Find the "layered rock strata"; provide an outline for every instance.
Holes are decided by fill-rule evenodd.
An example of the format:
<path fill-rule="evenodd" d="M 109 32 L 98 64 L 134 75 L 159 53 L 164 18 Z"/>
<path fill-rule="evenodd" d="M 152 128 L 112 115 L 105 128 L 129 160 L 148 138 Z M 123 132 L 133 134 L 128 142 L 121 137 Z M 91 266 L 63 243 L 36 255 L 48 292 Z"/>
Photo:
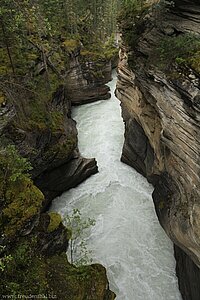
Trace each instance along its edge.
<path fill-rule="evenodd" d="M 111 300 L 115 299 L 115 294 L 110 291 L 105 268 L 99 264 L 77 267 L 69 262 L 66 253 L 71 233 L 62 223 L 60 215 L 56 213 L 45 213 L 53 198 L 70 188 L 74 187 L 91 175 L 98 171 L 96 160 L 81 157 L 77 145 L 77 134 L 76 123 L 71 118 L 71 102 L 65 87 L 60 86 L 49 101 L 35 97 L 31 92 L 25 94 L 12 86 L 12 89 L 8 90 L 8 99 L 0 108 L 0 136 L 1 140 L 0 155 L 1 166 L 0 175 L 0 256 L 1 267 L 0 294 L 4 296 L 22 295 L 26 297 L 32 295 L 44 297 L 48 299 L 55 298 L 65 300 L 89 299 L 106 300 Z M 28 158 L 33 168 L 31 172 L 33 182 L 25 169 L 26 162 L 22 157 Z"/>
<path fill-rule="evenodd" d="M 166 39 L 171 47 L 169 58 L 173 55 L 173 47 L 170 40 L 190 33 L 197 37 L 200 32 L 200 7 L 198 1 L 175 1 L 174 5 L 163 9 L 150 10 L 139 19 L 138 25 L 133 26 L 135 39 L 131 46 L 123 44 L 120 51 L 120 60 L 118 68 L 118 80 L 116 94 L 121 102 L 123 119 L 125 123 L 125 141 L 121 160 L 129 164 L 149 179 L 155 186 L 153 197 L 157 214 L 161 224 L 168 235 L 176 245 L 177 271 L 181 291 L 184 299 L 191 300 L 200 298 L 200 283 L 199 279 L 200 255 L 200 178 L 199 155 L 200 143 L 200 108 L 199 103 L 200 95 L 198 65 L 199 61 L 199 52 L 196 53 L 196 64 L 186 65 L 187 58 L 181 62 L 177 59 L 165 68 L 161 65 L 158 57 L 161 53 L 156 51 Z M 129 32 L 124 28 L 124 41 Z M 166 53 L 165 47 L 162 53 Z M 180 57 L 179 52 L 176 57 Z"/>
<path fill-rule="evenodd" d="M 110 98 L 109 87 L 105 85 L 111 80 L 112 67 L 111 60 L 100 56 L 100 54 L 93 55 L 93 56 L 89 53 L 80 52 L 79 48 L 73 51 L 70 55 L 69 66 L 69 71 L 66 77 L 66 83 L 69 96 L 71 101 L 73 105 L 78 105 L 92 102 L 98 100 L 104 100 Z"/>
<path fill-rule="evenodd" d="M 19 105 L 5 106 L 2 110 L 4 122 L 2 122 L 1 131 L 1 138 L 4 143 L 14 143 L 21 155 L 29 159 L 33 168 L 32 173 L 32 177 L 40 189 L 47 195 L 46 204 L 54 197 L 58 195 L 72 187 L 74 187 L 91 175 L 98 171 L 97 165 L 95 159 L 86 159 L 81 156 L 78 150 L 77 143 L 77 131 L 75 121 L 71 119 L 71 103 L 65 88 L 62 85 L 53 96 L 50 104 L 45 104 L 41 111 L 42 102 L 36 102 L 38 111 L 37 115 L 33 115 L 34 106 L 36 100 L 27 100 L 28 104 L 20 99 Z"/>

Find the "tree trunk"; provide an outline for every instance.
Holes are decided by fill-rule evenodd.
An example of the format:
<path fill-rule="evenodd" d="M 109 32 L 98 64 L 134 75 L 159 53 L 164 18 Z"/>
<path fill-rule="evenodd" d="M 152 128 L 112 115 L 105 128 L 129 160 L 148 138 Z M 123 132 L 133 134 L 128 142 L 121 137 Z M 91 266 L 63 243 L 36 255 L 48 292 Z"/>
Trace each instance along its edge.
<path fill-rule="evenodd" d="M 6 32 L 3 20 L 4 19 L 0 18 L 0 21 L 2 29 L 3 36 L 5 47 L 6 45 L 7 55 L 8 55 L 12 70 L 12 71 L 15 76 L 15 71 L 13 62 L 11 54 L 9 47 L 8 40 L 6 33 Z"/>

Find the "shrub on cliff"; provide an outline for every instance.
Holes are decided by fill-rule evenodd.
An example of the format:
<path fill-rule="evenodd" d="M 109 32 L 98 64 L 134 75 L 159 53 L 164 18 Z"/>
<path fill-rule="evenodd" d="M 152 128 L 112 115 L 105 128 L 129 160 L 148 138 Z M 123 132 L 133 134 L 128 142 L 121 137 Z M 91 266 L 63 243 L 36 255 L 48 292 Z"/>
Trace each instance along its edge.
<path fill-rule="evenodd" d="M 0 175 L 2 179 L 1 181 L 1 185 L 0 194 L 2 191 L 2 195 L 5 199 L 6 197 L 6 192 L 8 188 L 9 185 L 13 182 L 20 181 L 29 176 L 28 172 L 32 169 L 32 168 L 29 162 L 24 158 L 19 155 L 14 145 L 9 145 L 5 148 L 0 149 L 0 158 L 1 156 L 0 165 Z"/>
<path fill-rule="evenodd" d="M 0 226 L 1 232 L 5 235 L 10 238 L 14 237 L 16 233 L 19 233 L 40 211 L 42 203 L 44 199 L 43 194 L 39 190 L 33 183 L 30 178 L 29 172 L 31 169 L 31 165 L 26 159 L 21 157 L 18 153 L 14 146 L 10 145 L 0 150 L 0 205 L 1 209 L 0 218 Z"/>
<path fill-rule="evenodd" d="M 23 295 L 28 298 L 31 295 L 44 295 L 45 298 L 50 299 L 54 298 L 63 300 L 92 299 L 100 300 L 105 299 L 114 299 L 115 295 L 108 290 L 108 283 L 105 268 L 100 265 L 85 266 L 77 267 L 69 263 L 65 252 L 67 243 L 68 235 L 67 229 L 60 222 L 60 217 L 54 213 L 42 214 L 39 223 L 30 234 L 20 238 L 11 247 L 9 257 L 6 251 L 0 260 L 0 295 L 8 295 L 14 299 L 19 295 Z"/>
<path fill-rule="evenodd" d="M 200 68 L 199 64 L 200 58 L 200 36 L 188 33 L 186 34 L 180 34 L 177 36 L 165 36 L 160 40 L 160 44 L 156 51 L 157 55 L 156 56 L 156 62 L 158 66 L 162 69 L 166 69 L 170 68 L 172 64 L 176 63 L 180 66 L 187 66 L 192 68 L 198 73 L 200 73 Z"/>
<path fill-rule="evenodd" d="M 120 29 L 123 34 L 123 37 L 126 44 L 131 47 L 135 47 L 137 43 L 137 40 L 139 36 L 139 33 L 142 29 L 141 21 L 142 19 L 143 13 L 144 15 L 151 5 L 146 1 L 142 0 L 123 0 L 122 3 L 121 9 L 118 16 L 118 22 Z"/>
<path fill-rule="evenodd" d="M 78 266 L 85 264 L 91 263 L 91 259 L 89 257 L 91 253 L 87 248 L 86 242 L 84 238 L 84 234 L 87 229 L 95 225 L 95 220 L 90 218 L 86 219 L 82 218 L 80 210 L 76 209 L 74 209 L 71 215 L 67 215 L 65 218 L 66 225 L 69 230 L 71 231 L 71 235 L 69 244 L 70 262 Z"/>

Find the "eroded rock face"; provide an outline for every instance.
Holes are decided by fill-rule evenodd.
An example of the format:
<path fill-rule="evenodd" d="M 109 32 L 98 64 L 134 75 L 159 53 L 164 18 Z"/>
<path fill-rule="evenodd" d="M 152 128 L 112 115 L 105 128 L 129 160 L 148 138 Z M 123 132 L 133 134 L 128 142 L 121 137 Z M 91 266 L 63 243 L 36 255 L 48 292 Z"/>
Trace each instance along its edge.
<path fill-rule="evenodd" d="M 179 248 L 179 255 L 183 251 L 189 255 L 192 260 L 182 254 L 183 260 L 188 260 L 186 265 L 190 265 L 190 272 L 185 276 L 180 277 L 180 286 L 184 299 L 199 299 L 199 292 L 191 293 L 191 285 L 200 287 L 199 276 L 193 275 L 199 273 L 200 261 L 200 168 L 199 164 L 200 152 L 200 112 L 199 101 L 200 93 L 198 72 L 190 67 L 183 69 L 175 64 L 170 67 L 170 73 L 154 65 L 156 54 L 151 52 L 160 46 L 160 42 L 164 37 L 176 36 L 189 31 L 199 35 L 200 10 L 199 1 L 175 1 L 175 6 L 167 8 L 164 12 L 149 13 L 142 19 L 136 31 L 138 41 L 130 47 L 122 45 L 120 52 L 120 60 L 118 68 L 118 80 L 116 94 L 121 102 L 123 118 L 125 122 L 125 141 L 122 156 L 122 160 L 135 168 L 144 175 L 155 185 L 153 196 L 157 214 L 161 224 L 169 236 Z M 185 271 L 187 267 L 181 268 L 179 259 L 176 272 Z M 184 289 L 184 281 L 190 280 Z M 193 261 L 197 266 L 193 272 Z M 129 60 L 134 58 L 134 63 Z M 191 282 L 196 279 L 196 283 Z"/>
<path fill-rule="evenodd" d="M 51 102 L 47 105 L 42 104 L 42 101 L 36 102 L 36 114 L 34 111 L 35 107 L 32 100 L 26 100 L 28 104 L 21 100 L 17 105 L 10 106 L 4 114 L 4 120 L 0 132 L 2 143 L 14 143 L 21 155 L 29 159 L 33 168 L 32 173 L 32 177 L 39 188 L 45 193 L 46 199 L 44 204 L 44 208 L 49 204 L 54 197 L 75 186 L 90 176 L 98 171 L 97 165 L 95 159 L 88 159 L 81 157 L 77 145 L 78 141 L 77 136 L 76 122 L 71 117 L 71 103 L 65 88 L 62 85 L 52 97 Z"/>
<path fill-rule="evenodd" d="M 71 232 L 62 224 L 60 215 L 55 213 L 42 213 L 33 231 L 27 235 L 20 238 L 16 238 L 15 242 L 9 245 L 9 249 L 12 256 L 12 260 L 8 262 L 5 272 L 2 272 L 0 279 L 0 291 L 2 295 L 12 294 L 16 292 L 22 295 L 45 295 L 48 299 L 53 298 L 65 300 L 89 299 L 104 300 L 115 300 L 115 294 L 109 290 L 109 286 L 105 269 L 102 265 L 96 264 L 78 267 L 69 263 L 66 252 Z"/>
<path fill-rule="evenodd" d="M 32 175 L 34 182 L 27 176 L 22 176 L 17 180 L 8 180 L 7 186 L 5 180 L 1 181 L 0 244 L 6 247 L 1 247 L 1 258 L 9 254 L 13 258 L 6 264 L 5 273 L 1 269 L 0 288 L 0 295 L 7 295 L 20 294 L 18 295 L 42 294 L 49 298 L 55 298 L 65 300 L 89 299 L 104 300 L 114 300 L 115 294 L 109 290 L 109 285 L 105 268 L 99 264 L 77 267 L 69 263 L 66 253 L 71 235 L 70 231 L 62 224 L 61 216 L 55 212 L 44 213 L 53 198 L 70 188 L 74 187 L 91 175 L 98 171 L 96 160 L 81 157 L 77 145 L 77 135 L 76 122 L 71 119 L 71 102 L 65 88 L 61 85 L 52 96 L 51 101 L 38 99 L 31 94 L 14 93 L 21 96 L 6 102 L 0 108 L 0 135 L 2 151 L 1 155 L 3 175 L 3 179 L 10 163 L 4 159 L 5 147 L 10 144 L 14 144 L 21 155 L 29 159 L 33 168 Z"/>
<path fill-rule="evenodd" d="M 48 200 L 45 204 L 45 207 L 56 197 L 60 195 L 65 191 L 78 185 L 79 184 L 91 175 L 97 173 L 98 169 L 97 164 L 95 159 L 88 159 L 78 156 L 72 159 L 68 162 L 52 170 L 44 172 L 41 176 L 37 178 L 35 182 L 37 186 L 39 186 L 41 190 Z"/>
<path fill-rule="evenodd" d="M 200 274 L 199 269 L 185 252 L 183 251 L 175 245 L 175 256 L 177 263 L 176 271 L 178 275 L 179 281 L 179 286 L 183 296 L 183 299 L 200 299 L 200 288 L 199 290 Z"/>
<path fill-rule="evenodd" d="M 105 85 L 111 80 L 111 75 L 112 71 L 111 60 L 106 59 L 97 57 L 91 59 L 89 56 L 80 54 L 80 49 L 75 50 L 77 51 L 72 52 L 70 56 L 69 67 L 69 71 L 66 77 L 66 81 L 68 93 L 71 101 L 73 105 L 78 105 L 92 102 L 98 100 L 102 100 L 110 98 L 109 87 Z"/>

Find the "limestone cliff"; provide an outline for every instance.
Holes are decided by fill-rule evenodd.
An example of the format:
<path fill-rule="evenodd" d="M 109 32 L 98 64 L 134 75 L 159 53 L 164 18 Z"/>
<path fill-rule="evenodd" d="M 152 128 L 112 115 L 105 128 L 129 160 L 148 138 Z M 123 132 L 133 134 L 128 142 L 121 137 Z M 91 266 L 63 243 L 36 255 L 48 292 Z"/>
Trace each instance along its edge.
<path fill-rule="evenodd" d="M 200 171 L 199 163 L 200 133 L 200 108 L 199 103 L 200 95 L 199 78 L 200 44 L 199 40 L 200 28 L 200 6 L 198 1 L 176 1 L 163 5 L 161 2 L 133 16 L 122 20 L 121 24 L 123 35 L 123 41 L 120 52 L 120 60 L 118 68 L 118 80 L 116 94 L 121 102 L 123 118 L 125 123 L 125 141 L 121 160 L 135 168 L 144 175 L 154 184 L 155 188 L 153 195 L 156 211 L 161 224 L 176 246 L 177 268 L 180 288 L 184 299 L 191 300 L 200 298 L 200 283 L 199 279 L 200 255 L 200 181 L 199 177 Z"/>
<path fill-rule="evenodd" d="M 24 157 L 28 158 L 33 168 L 32 173 L 32 177 L 38 186 L 46 194 L 46 205 L 54 197 L 60 194 L 70 188 L 75 186 L 92 174 L 98 171 L 95 159 L 86 159 L 81 157 L 77 145 L 77 131 L 75 122 L 71 118 L 71 102 L 64 86 L 60 86 L 53 95 L 50 102 L 39 99 L 30 94 L 26 93 L 26 100 L 22 92 L 19 99 L 8 100 L 1 108 L 1 125 L 0 136 L 3 145 L 10 143 L 14 143 L 20 154 Z M 51 181 L 46 180 L 46 173 L 51 177 Z M 59 186 L 56 184 L 59 180 Z"/>
<path fill-rule="evenodd" d="M 68 262 L 66 252 L 71 233 L 65 228 L 59 215 L 55 213 L 45 213 L 53 198 L 70 188 L 74 187 L 91 175 L 98 171 L 96 160 L 84 158 L 79 154 L 76 123 L 71 117 L 71 97 L 69 85 L 70 79 L 62 78 L 53 72 L 46 72 L 44 66 L 40 60 L 36 59 L 32 72 L 24 77 L 28 82 L 14 78 L 4 78 L 0 83 L 0 276 L 0 294 L 12 297 L 33 295 L 37 296 L 42 295 L 48 299 L 55 298 L 65 300 L 89 299 L 106 300 L 113 300 L 116 296 L 110 291 L 105 268 L 99 264 L 77 267 Z M 70 68 L 64 72 L 70 74 Z M 35 81 L 38 83 L 34 88 Z M 30 165 L 26 160 L 30 161 Z"/>
<path fill-rule="evenodd" d="M 118 58 L 118 48 L 112 44 L 104 46 L 105 47 L 98 48 L 98 44 L 88 45 L 87 49 L 81 44 L 83 43 L 73 40 L 67 40 L 62 43 L 62 48 L 68 61 L 68 66 L 66 72 L 62 74 L 64 79 L 68 95 L 72 105 L 78 105 L 88 103 L 99 100 L 105 100 L 110 98 L 109 88 L 106 84 L 111 80 L 112 68 L 117 66 Z"/>
<path fill-rule="evenodd" d="M 84 51 L 79 48 L 75 48 L 70 54 L 69 67 L 69 71 L 66 77 L 67 91 L 68 89 L 69 96 L 73 105 L 85 104 L 97 100 L 110 98 L 109 87 L 105 85 L 111 80 L 111 70 L 112 68 L 111 63 L 111 59 L 106 58 L 106 56 L 98 52 Z"/>

